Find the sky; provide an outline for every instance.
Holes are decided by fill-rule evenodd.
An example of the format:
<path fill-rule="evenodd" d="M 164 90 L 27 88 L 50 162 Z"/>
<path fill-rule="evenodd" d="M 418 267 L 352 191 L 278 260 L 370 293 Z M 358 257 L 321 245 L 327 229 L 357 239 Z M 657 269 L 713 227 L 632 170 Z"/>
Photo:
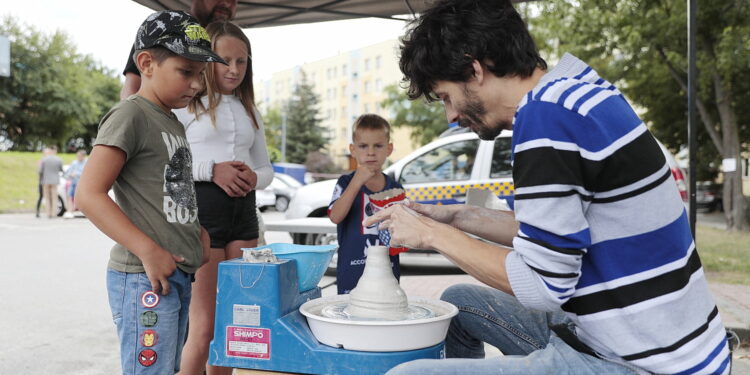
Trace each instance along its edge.
<path fill-rule="evenodd" d="M 9 15 L 21 24 L 31 26 L 47 34 L 63 30 L 77 47 L 79 53 L 92 55 L 104 65 L 120 73 L 123 69 L 138 26 L 153 11 L 131 0 L 4 0 L 0 10 L 0 19 Z M 245 29 L 253 48 L 253 68 L 256 79 L 269 79 L 272 73 L 388 40 L 397 38 L 403 34 L 404 22 L 369 18 L 365 19 L 340 21 L 266 28 Z"/>

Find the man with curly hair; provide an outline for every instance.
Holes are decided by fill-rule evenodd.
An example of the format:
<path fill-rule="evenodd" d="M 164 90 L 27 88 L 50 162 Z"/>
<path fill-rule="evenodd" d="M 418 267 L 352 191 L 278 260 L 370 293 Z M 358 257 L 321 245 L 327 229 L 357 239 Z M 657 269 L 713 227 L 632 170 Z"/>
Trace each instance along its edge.
<path fill-rule="evenodd" d="M 393 243 L 439 251 L 467 272 L 492 288 L 461 284 L 447 290 L 441 298 L 459 307 L 459 314 L 451 323 L 446 341 L 446 360 L 419 360 L 396 367 L 388 374 L 662 374 L 728 374 L 731 359 L 723 325 L 708 287 L 689 226 L 687 214 L 660 146 L 617 88 L 576 57 L 567 54 L 549 71 L 524 23 L 509 0 L 441 0 L 424 13 L 402 39 L 400 64 L 412 100 L 421 97 L 443 101 L 448 121 L 470 129 L 486 140 L 493 140 L 503 129 L 513 130 L 512 157 L 515 190 L 513 211 L 496 211 L 463 205 L 436 206 L 415 204 L 394 206 L 375 215 L 365 224 L 379 223 L 390 230 Z M 485 359 L 484 342 L 498 347 L 505 356 Z M 501 246 L 468 237 L 464 231 L 494 242 Z"/>

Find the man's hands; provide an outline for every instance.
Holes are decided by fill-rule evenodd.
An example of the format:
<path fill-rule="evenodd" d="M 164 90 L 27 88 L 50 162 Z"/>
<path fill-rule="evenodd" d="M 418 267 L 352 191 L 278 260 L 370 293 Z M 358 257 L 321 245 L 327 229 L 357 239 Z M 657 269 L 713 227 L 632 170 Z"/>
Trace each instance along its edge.
<path fill-rule="evenodd" d="M 169 294 L 170 290 L 170 285 L 168 279 L 176 270 L 176 263 L 180 263 L 186 261 L 182 256 L 175 255 L 160 247 L 158 247 L 150 251 L 145 252 L 140 258 L 145 270 L 147 276 L 151 284 L 152 291 L 165 295 Z"/>
<path fill-rule="evenodd" d="M 389 229 L 391 236 L 390 243 L 392 247 L 403 247 L 423 249 L 429 249 L 433 248 L 432 241 L 432 234 L 436 226 L 441 225 L 433 220 L 425 216 L 419 214 L 405 205 L 399 204 L 394 205 L 376 213 L 367 219 L 364 224 L 368 226 L 381 222 L 378 229 Z"/>
<path fill-rule="evenodd" d="M 230 197 L 243 197 L 257 186 L 257 174 L 244 163 L 240 161 L 228 161 L 214 164 L 212 181 L 223 189 Z"/>
<path fill-rule="evenodd" d="M 428 217 L 438 222 L 451 225 L 455 218 L 456 213 L 462 208 L 462 205 L 442 205 L 422 204 L 409 201 L 406 206 L 418 213 Z"/>

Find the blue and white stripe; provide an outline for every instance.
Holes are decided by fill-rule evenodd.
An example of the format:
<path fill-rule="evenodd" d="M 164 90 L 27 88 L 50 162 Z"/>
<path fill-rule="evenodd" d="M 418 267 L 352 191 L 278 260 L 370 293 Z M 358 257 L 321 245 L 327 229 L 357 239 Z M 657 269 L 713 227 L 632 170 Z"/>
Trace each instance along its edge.
<path fill-rule="evenodd" d="M 584 63 L 570 55 L 565 55 L 556 68 L 545 75 L 535 89 L 523 97 L 515 117 L 513 147 L 516 219 L 522 224 L 513 243 L 515 250 L 506 259 L 506 268 L 515 296 L 528 307 L 548 311 L 562 308 L 575 323 L 579 337 L 602 356 L 635 365 L 653 373 L 724 374 L 728 372 L 728 351 L 724 329 L 706 282 L 684 208 L 668 165 L 657 143 L 618 90 Z"/>

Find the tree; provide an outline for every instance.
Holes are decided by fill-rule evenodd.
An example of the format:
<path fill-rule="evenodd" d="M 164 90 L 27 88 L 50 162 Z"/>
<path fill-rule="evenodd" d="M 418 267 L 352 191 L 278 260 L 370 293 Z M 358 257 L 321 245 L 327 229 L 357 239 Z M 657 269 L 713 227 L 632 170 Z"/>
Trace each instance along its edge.
<path fill-rule="evenodd" d="M 29 26 L 20 26 L 7 15 L 0 24 L 0 34 L 7 35 L 11 42 L 11 77 L 0 77 L 0 138 L 14 150 L 38 150 L 43 143 L 62 146 L 72 137 L 86 135 L 90 140 L 91 130 L 107 109 L 117 102 L 117 93 L 120 84 L 113 74 L 102 68 L 89 56 L 80 56 L 66 34 L 58 32 L 48 36 Z"/>
<path fill-rule="evenodd" d="M 411 129 L 411 140 L 420 145 L 424 145 L 435 139 L 448 128 L 447 122 L 443 105 L 439 102 L 428 102 L 424 99 L 410 100 L 406 94 L 405 90 L 401 89 L 397 84 L 386 86 L 385 91 L 387 95 L 380 106 L 389 110 L 395 115 L 389 122 L 395 127 L 407 127 Z"/>
<path fill-rule="evenodd" d="M 571 52 L 590 64 L 606 79 L 615 83 L 635 106 L 643 109 L 642 118 L 659 139 L 674 150 L 687 142 L 687 59 L 686 1 L 596 0 L 551 0 L 533 4 L 540 10 L 539 16 L 530 19 L 531 29 L 542 49 L 557 58 L 564 52 Z M 700 121 L 698 161 L 704 166 L 729 158 L 741 160 L 741 145 L 750 141 L 750 109 L 746 104 L 750 97 L 750 4 L 745 0 L 729 0 L 719 1 L 699 0 L 697 30 L 698 90 L 696 104 Z M 748 230 L 748 199 L 743 195 L 740 172 L 724 171 L 724 201 L 728 227 L 732 230 Z"/>
<path fill-rule="evenodd" d="M 301 74 L 301 79 L 299 83 L 294 89 L 291 97 L 286 105 L 287 121 L 287 128 L 286 132 L 287 144 L 286 154 L 288 162 L 304 164 L 309 153 L 315 151 L 319 151 L 326 148 L 329 138 L 325 135 L 326 131 L 321 125 L 321 120 L 319 117 L 318 107 L 319 99 L 313 90 L 313 86 L 307 80 L 304 70 Z"/>
<path fill-rule="evenodd" d="M 283 158 L 280 150 L 281 138 L 281 126 L 282 120 L 280 108 L 272 107 L 274 108 L 269 108 L 263 116 L 264 127 L 264 133 L 270 161 L 273 162 L 279 162 Z"/>

